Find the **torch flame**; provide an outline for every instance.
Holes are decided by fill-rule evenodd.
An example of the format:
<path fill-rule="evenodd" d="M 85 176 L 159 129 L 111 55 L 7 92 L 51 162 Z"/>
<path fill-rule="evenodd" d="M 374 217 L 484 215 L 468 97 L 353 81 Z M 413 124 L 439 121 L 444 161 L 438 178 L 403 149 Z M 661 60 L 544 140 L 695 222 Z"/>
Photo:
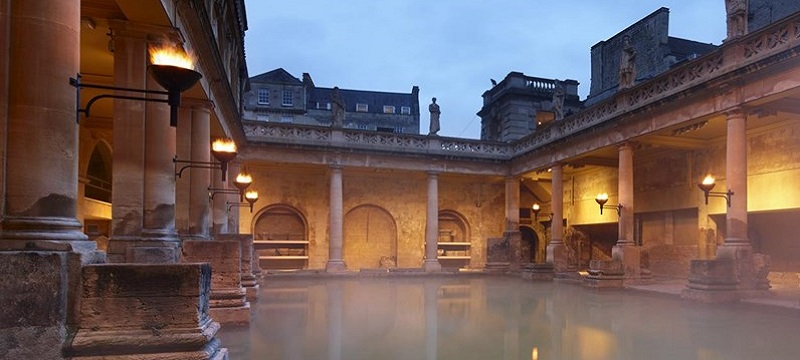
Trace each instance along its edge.
<path fill-rule="evenodd" d="M 164 45 L 154 45 L 149 47 L 150 57 L 151 63 L 154 65 L 166 65 L 179 67 L 194 70 L 194 59 L 181 49 L 179 47 L 169 44 Z"/>
<path fill-rule="evenodd" d="M 212 142 L 212 151 L 216 152 L 225 153 L 236 153 L 237 149 L 236 145 L 232 139 L 226 139 L 218 139 Z"/>
<path fill-rule="evenodd" d="M 257 191 L 253 190 L 252 190 L 245 192 L 245 198 L 249 200 L 257 200 L 259 196 Z"/>
<path fill-rule="evenodd" d="M 252 178 L 250 174 L 246 173 L 239 173 L 236 178 L 235 182 L 244 184 L 246 183 L 247 184 L 252 183 Z"/>
<path fill-rule="evenodd" d="M 705 185 L 712 185 L 715 183 L 715 179 L 711 175 L 707 175 L 702 181 L 702 184 Z"/>

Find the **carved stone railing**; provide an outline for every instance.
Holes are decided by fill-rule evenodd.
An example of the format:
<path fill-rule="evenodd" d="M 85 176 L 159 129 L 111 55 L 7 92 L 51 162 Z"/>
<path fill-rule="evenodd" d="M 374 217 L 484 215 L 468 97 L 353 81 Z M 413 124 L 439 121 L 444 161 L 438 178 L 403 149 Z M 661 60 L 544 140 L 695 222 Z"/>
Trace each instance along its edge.
<path fill-rule="evenodd" d="M 512 156 L 509 144 L 469 139 L 465 139 L 409 134 L 401 134 L 349 129 L 335 129 L 328 127 L 252 121 L 242 121 L 245 134 L 248 140 L 255 143 L 272 143 L 314 146 L 319 147 L 391 152 L 400 154 L 419 155 L 433 155 L 465 158 L 499 160 L 507 160 Z"/>
<path fill-rule="evenodd" d="M 282 143 L 304 146 L 322 146 L 327 148 L 360 149 L 372 151 L 383 151 L 401 154 L 422 154 L 479 159 L 506 160 L 532 152 L 545 145 L 602 125 L 624 114 L 638 111 L 682 94 L 704 84 L 723 82 L 728 78 L 734 79 L 749 69 L 759 69 L 758 64 L 776 59 L 799 56 L 800 52 L 792 50 L 800 46 L 800 12 L 758 31 L 727 42 L 719 48 L 703 56 L 680 65 L 647 81 L 625 90 L 559 122 L 538 129 L 533 133 L 511 144 L 475 140 L 404 134 L 397 134 L 349 129 L 334 129 L 327 127 L 243 121 L 244 130 L 248 140 L 253 142 Z M 531 82 L 527 85 L 549 87 L 548 79 L 530 78 L 539 82 Z M 680 97 L 690 102 L 692 97 Z"/>
<path fill-rule="evenodd" d="M 542 128 L 513 144 L 514 156 L 522 155 L 557 140 L 596 126 L 619 116 L 656 103 L 699 85 L 729 75 L 736 75 L 740 70 L 779 54 L 784 53 L 798 56 L 788 51 L 800 45 L 800 13 L 799 13 L 751 34 L 729 41 L 714 51 L 694 60 L 687 62 L 634 87 L 616 94 L 610 98 L 548 127 Z"/>

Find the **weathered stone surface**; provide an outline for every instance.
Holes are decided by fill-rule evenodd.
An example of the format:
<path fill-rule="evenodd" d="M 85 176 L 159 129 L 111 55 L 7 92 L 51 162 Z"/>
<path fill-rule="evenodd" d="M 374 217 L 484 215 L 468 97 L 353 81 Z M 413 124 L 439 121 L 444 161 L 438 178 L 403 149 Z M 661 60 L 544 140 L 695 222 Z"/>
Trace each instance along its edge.
<path fill-rule="evenodd" d="M 597 289 L 606 288 L 622 288 L 625 275 L 625 270 L 622 261 L 618 260 L 591 260 L 589 266 L 588 275 L 583 281 L 584 286 Z"/>
<path fill-rule="evenodd" d="M 66 320 L 68 284 L 67 280 L 68 252 L 5 252 L 0 254 L 0 294 L 0 359 L 60 359 L 60 350 L 66 336 Z"/>
<path fill-rule="evenodd" d="M 183 262 L 208 262 L 212 267 L 210 302 L 209 306 L 212 317 L 223 324 L 244 324 L 249 323 L 249 315 L 250 305 L 246 298 L 246 292 L 241 283 L 241 246 L 240 241 L 213 241 L 189 240 L 183 242 Z"/>
<path fill-rule="evenodd" d="M 258 262 L 254 251 L 253 234 L 217 234 L 214 238 L 221 241 L 239 241 L 241 246 L 241 284 L 244 288 L 246 292 L 246 298 L 250 301 L 257 299 L 259 287 L 254 266 Z M 260 267 L 257 272 L 260 274 Z"/>
<path fill-rule="evenodd" d="M 209 264 L 196 264 L 160 265 L 110 264 L 85 266 L 83 270 L 83 289 L 81 305 L 81 317 L 74 337 L 65 349 L 66 354 L 76 359 L 98 359 L 112 357 L 116 359 L 227 359 L 227 349 L 221 349 L 215 335 L 219 328 L 219 323 L 213 321 L 209 315 L 209 294 L 211 269 Z"/>
<path fill-rule="evenodd" d="M 486 255 L 487 259 L 487 263 L 507 263 L 510 261 L 509 256 L 509 246 L 508 239 L 504 238 L 487 238 L 487 250 Z"/>

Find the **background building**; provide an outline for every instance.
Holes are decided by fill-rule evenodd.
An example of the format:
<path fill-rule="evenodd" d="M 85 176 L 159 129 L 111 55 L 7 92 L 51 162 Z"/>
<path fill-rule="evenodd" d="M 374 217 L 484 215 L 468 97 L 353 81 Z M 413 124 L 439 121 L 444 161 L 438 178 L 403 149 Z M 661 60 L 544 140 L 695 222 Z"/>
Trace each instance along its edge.
<path fill-rule="evenodd" d="M 250 90 L 245 93 L 244 118 L 249 120 L 312 125 L 330 126 L 332 122 L 331 88 L 317 87 L 308 73 L 304 73 L 302 81 L 294 77 L 283 69 L 279 68 L 250 78 Z M 419 88 L 414 85 L 410 93 L 398 93 L 358 90 L 339 89 L 345 105 L 345 117 L 343 126 L 347 128 L 409 134 L 419 134 L 420 119 L 419 108 Z"/>

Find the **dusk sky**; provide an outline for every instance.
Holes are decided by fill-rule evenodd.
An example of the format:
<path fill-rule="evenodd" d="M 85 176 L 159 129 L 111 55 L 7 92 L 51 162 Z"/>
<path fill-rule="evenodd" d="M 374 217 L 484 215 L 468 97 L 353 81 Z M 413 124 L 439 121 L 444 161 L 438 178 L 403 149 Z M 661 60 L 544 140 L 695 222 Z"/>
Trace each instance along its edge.
<path fill-rule="evenodd" d="M 482 94 L 491 87 L 490 79 L 502 80 L 510 71 L 518 71 L 530 76 L 578 80 L 581 99 L 585 99 L 590 87 L 590 47 L 610 37 L 661 7 L 670 8 L 670 36 L 719 45 L 725 36 L 725 13 L 723 0 L 592 0 L 537 1 L 533 0 L 453 1 L 409 0 L 298 0 L 286 1 L 264 0 L 245 0 L 249 29 L 245 35 L 247 65 L 250 77 L 282 67 L 298 79 L 305 72 L 309 73 L 317 86 L 364 90 L 409 93 L 413 85 L 420 86 L 421 134 L 427 134 L 429 119 L 427 106 L 435 96 L 442 112 L 440 135 L 476 139 L 480 137 L 480 119 L 476 114 L 482 106 Z"/>

